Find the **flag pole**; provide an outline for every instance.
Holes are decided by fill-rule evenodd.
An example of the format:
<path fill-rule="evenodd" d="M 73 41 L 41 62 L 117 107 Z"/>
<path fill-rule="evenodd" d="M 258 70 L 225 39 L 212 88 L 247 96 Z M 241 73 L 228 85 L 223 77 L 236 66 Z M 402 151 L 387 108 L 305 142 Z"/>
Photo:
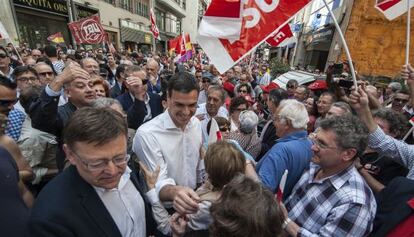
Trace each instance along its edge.
<path fill-rule="evenodd" d="M 15 51 L 17 55 L 19 60 L 21 61 L 22 65 L 25 65 L 18 51 L 15 47 L 13 42 L 11 41 L 10 41 L 14 50 Z"/>
<path fill-rule="evenodd" d="M 409 64 L 410 50 L 410 41 L 411 21 L 411 10 L 410 6 L 411 0 L 407 0 L 407 24 L 406 41 L 406 52 L 405 65 L 407 65 Z"/>
<path fill-rule="evenodd" d="M 327 4 L 326 0 L 323 0 L 324 4 L 332 18 L 332 19 L 334 22 L 336 29 L 338 32 L 340 37 L 343 44 L 346 55 L 349 62 L 349 66 L 351 70 L 352 77 L 355 88 L 356 90 L 357 88 L 357 86 L 356 75 L 353 63 L 348 46 L 347 45 L 345 38 L 339 25 L 336 19 L 334 14 Z"/>

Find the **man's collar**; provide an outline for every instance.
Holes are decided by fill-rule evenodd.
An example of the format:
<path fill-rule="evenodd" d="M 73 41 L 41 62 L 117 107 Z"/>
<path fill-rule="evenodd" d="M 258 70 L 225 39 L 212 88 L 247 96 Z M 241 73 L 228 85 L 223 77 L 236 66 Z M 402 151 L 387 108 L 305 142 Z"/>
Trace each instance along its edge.
<path fill-rule="evenodd" d="M 131 169 L 127 166 L 119 181 L 118 186 L 119 187 L 110 190 L 100 187 L 94 186 L 92 185 L 96 191 L 100 194 L 102 194 L 106 191 L 116 190 L 120 190 L 126 185 L 130 178 Z"/>
<path fill-rule="evenodd" d="M 278 139 L 277 138 L 277 142 L 287 142 L 293 140 L 306 139 L 307 137 L 307 132 L 303 130 L 299 130 L 301 131 L 297 131 L 290 133 L 289 134 Z"/>
<path fill-rule="evenodd" d="M 340 188 L 351 178 L 354 167 L 353 163 L 343 170 L 339 172 L 328 177 L 323 178 L 319 180 L 315 181 L 315 176 L 320 169 L 321 169 L 320 166 L 312 162 L 311 161 L 310 170 L 310 176 L 309 183 L 322 183 L 326 181 L 327 180 L 329 180 L 334 187 L 338 190 Z"/>

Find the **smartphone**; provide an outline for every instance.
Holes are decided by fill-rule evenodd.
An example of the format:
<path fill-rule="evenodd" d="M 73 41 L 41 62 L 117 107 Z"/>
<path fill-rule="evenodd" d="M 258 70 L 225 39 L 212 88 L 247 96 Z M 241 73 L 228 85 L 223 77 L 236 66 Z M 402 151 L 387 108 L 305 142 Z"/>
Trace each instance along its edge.
<path fill-rule="evenodd" d="M 338 84 L 340 87 L 350 89 L 354 84 L 352 80 L 348 80 L 340 79 L 338 83 Z"/>

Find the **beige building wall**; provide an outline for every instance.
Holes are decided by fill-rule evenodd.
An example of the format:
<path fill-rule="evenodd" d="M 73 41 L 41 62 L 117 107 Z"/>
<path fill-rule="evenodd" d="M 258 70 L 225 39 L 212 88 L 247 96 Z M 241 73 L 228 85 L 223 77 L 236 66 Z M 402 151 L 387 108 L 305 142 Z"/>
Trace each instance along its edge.
<path fill-rule="evenodd" d="M 182 28 L 185 33 L 189 33 L 191 41 L 194 43 L 197 35 L 198 23 L 198 14 L 199 0 L 187 0 L 186 3 L 186 14 L 185 18 L 182 19 L 182 23 L 183 27 Z"/>
<path fill-rule="evenodd" d="M 13 16 L 12 6 L 10 5 L 10 1 L 6 0 L 2 0 L 1 2 L 0 0 L 0 20 L 4 26 L 14 44 L 18 43 L 18 34 L 16 28 L 16 27 Z M 1 40 L 0 39 L 0 44 L 5 44 L 9 42 L 5 42 Z"/>

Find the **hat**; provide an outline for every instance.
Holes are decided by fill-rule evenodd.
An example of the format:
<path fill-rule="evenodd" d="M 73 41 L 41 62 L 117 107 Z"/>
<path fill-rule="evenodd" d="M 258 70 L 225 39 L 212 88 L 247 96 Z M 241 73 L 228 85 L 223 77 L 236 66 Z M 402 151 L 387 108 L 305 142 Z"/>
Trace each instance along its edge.
<path fill-rule="evenodd" d="M 202 74 L 202 79 L 209 79 L 209 80 L 211 83 L 214 79 L 213 73 L 212 75 L 210 72 L 205 72 L 203 73 Z"/>
<path fill-rule="evenodd" d="M 280 88 L 279 85 L 273 82 L 270 82 L 267 86 L 263 85 L 260 85 L 261 90 L 262 88 L 263 93 L 269 93 L 271 90 Z"/>
<path fill-rule="evenodd" d="M 308 89 L 313 90 L 321 90 L 328 89 L 328 88 L 327 84 L 325 80 L 317 80 L 315 81 L 308 86 Z"/>
<path fill-rule="evenodd" d="M 227 91 L 229 94 L 233 94 L 234 93 L 234 89 L 235 87 L 231 82 L 227 81 L 223 83 L 223 89 Z"/>

